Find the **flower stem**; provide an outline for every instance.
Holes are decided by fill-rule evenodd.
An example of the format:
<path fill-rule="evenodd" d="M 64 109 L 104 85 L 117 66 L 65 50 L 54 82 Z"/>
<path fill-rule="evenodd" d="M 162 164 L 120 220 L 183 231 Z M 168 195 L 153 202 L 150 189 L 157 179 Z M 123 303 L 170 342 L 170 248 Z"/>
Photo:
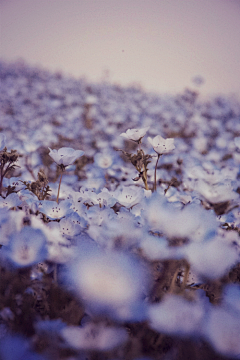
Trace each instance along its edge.
<path fill-rule="evenodd" d="M 145 187 L 146 190 L 150 190 L 149 189 L 147 181 L 147 173 L 145 169 L 145 168 L 144 166 L 143 176 L 142 177 Z"/>
<path fill-rule="evenodd" d="M 60 189 L 62 178 L 63 173 L 62 171 L 61 175 L 58 188 L 58 192 L 56 202 L 58 203 L 60 191 Z"/>
<path fill-rule="evenodd" d="M 157 167 L 159 159 L 161 155 L 162 154 L 158 154 L 158 155 L 155 167 L 154 176 L 154 181 L 153 192 L 156 191 L 157 184 L 156 175 Z"/>

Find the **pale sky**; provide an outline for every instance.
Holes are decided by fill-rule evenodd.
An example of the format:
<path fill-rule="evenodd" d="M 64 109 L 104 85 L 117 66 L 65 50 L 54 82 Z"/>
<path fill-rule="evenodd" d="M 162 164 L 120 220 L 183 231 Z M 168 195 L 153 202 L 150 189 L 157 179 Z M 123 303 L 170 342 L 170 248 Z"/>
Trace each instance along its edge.
<path fill-rule="evenodd" d="M 32 65 L 39 65 L 50 70 L 59 70 L 77 77 L 85 77 L 92 81 L 100 81 L 108 69 L 110 82 L 126 85 L 133 83 L 141 84 L 145 89 L 160 92 L 172 92 L 181 91 L 187 86 L 191 85 L 191 79 L 198 75 L 204 76 L 205 82 L 200 89 L 202 93 L 236 93 L 240 96 L 240 0 L 0 0 L 1 21 L 0 26 L 0 58 L 11 61 L 22 58 Z"/>

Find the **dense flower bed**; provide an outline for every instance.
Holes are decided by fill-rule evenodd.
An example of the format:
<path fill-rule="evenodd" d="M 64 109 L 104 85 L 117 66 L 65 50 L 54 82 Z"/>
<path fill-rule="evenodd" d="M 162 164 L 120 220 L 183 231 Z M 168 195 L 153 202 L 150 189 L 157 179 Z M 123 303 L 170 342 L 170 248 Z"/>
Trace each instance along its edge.
<path fill-rule="evenodd" d="M 77 80 L 36 68 L 32 68 L 21 62 L 11 64 L 0 62 L 0 309 L 0 360 L 20 359 L 125 359 L 235 359 L 240 358 L 240 140 L 240 104 L 235 98 L 216 96 L 203 101 L 197 91 L 189 89 L 176 96 L 162 96 L 145 92 L 136 86 L 125 88 L 107 83 L 91 84 L 83 79 Z"/>

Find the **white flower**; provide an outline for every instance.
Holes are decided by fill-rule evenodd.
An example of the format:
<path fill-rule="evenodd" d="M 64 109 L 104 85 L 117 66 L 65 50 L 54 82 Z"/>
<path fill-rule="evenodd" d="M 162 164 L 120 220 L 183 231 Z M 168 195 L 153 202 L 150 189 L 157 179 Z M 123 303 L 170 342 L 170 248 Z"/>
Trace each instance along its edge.
<path fill-rule="evenodd" d="M 201 328 L 201 323 L 203 319 L 205 313 L 204 302 L 191 302 L 178 295 L 166 295 L 163 301 L 157 304 L 150 305 L 148 313 L 151 327 L 156 330 L 163 333 L 168 334 L 174 335 L 182 337 L 194 335 L 198 334 L 198 333 Z"/>
<path fill-rule="evenodd" d="M 225 275 L 233 266 L 239 262 L 239 255 L 236 249 L 225 241 L 220 238 L 216 237 L 214 239 L 209 241 L 205 241 L 201 243 L 193 243 L 186 246 L 183 250 L 183 254 L 191 266 L 191 268 L 196 274 L 204 279 L 216 279 L 221 277 Z"/>
<path fill-rule="evenodd" d="M 9 195 L 4 199 L 5 198 L 0 198 L 0 208 L 7 207 L 9 209 L 13 208 L 14 207 L 20 206 L 22 203 L 22 202 L 19 198 L 18 194 L 16 193 L 12 193 Z"/>
<path fill-rule="evenodd" d="M 149 129 L 149 127 L 144 127 L 146 128 L 136 129 L 129 129 L 125 132 L 127 133 L 121 133 L 120 136 L 122 136 L 126 138 L 127 139 L 138 142 L 144 137 L 146 133 Z"/>
<path fill-rule="evenodd" d="M 240 349 L 240 316 L 239 312 L 232 309 L 228 307 L 218 306 L 212 306 L 210 311 L 208 312 L 208 316 L 206 316 L 202 332 L 205 338 L 215 349 L 218 352 L 225 356 L 239 359 Z"/>
<path fill-rule="evenodd" d="M 68 215 L 72 212 L 71 207 L 71 201 L 67 200 L 65 200 L 61 201 L 58 205 L 55 201 L 45 200 L 41 202 L 39 202 L 39 211 L 46 215 L 50 220 L 60 219 Z"/>
<path fill-rule="evenodd" d="M 140 202 L 143 197 L 144 193 L 143 189 L 142 188 L 130 187 L 124 186 L 121 188 L 119 187 L 118 189 L 113 192 L 113 195 L 116 200 L 122 205 L 128 208 L 129 208 L 135 205 Z"/>
<path fill-rule="evenodd" d="M 1 133 L 0 136 L 0 151 L 4 149 L 6 141 L 6 135 Z"/>
<path fill-rule="evenodd" d="M 80 150 L 75 150 L 71 148 L 63 147 L 58 150 L 49 148 L 50 151 L 49 156 L 51 156 L 53 160 L 58 164 L 56 165 L 62 165 L 65 167 L 73 163 L 77 158 L 81 157 L 84 153 L 84 151 Z"/>
<path fill-rule="evenodd" d="M 128 337 L 125 329 L 115 327 L 111 326 L 105 326 L 104 324 L 100 324 L 88 323 L 84 327 L 72 326 L 68 326 L 61 330 L 61 334 L 71 347 L 78 349 L 83 349 L 107 351 L 112 349 L 118 346 L 127 340 Z"/>
<path fill-rule="evenodd" d="M 158 135 L 153 138 L 149 137 L 148 138 L 149 143 L 151 144 L 155 152 L 161 155 L 162 154 L 168 153 L 175 149 L 174 140 L 173 138 L 164 139 L 164 138 L 159 135 Z"/>

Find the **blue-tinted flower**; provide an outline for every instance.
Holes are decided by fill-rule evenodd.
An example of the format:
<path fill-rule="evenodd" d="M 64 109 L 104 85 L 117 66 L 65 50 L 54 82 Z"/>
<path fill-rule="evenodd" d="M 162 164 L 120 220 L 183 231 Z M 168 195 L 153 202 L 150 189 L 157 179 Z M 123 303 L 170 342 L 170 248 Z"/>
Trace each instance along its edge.
<path fill-rule="evenodd" d="M 89 323 L 82 327 L 74 326 L 68 326 L 62 329 L 61 334 L 62 336 L 72 348 L 78 349 L 107 351 L 115 348 L 120 345 L 128 339 L 127 333 L 125 329 L 119 327 L 107 326 L 104 324 Z"/>
<path fill-rule="evenodd" d="M 92 312 L 105 314 L 122 319 L 127 320 L 144 317 L 144 313 L 142 300 L 143 296 L 149 285 L 148 271 L 136 258 L 119 251 L 108 251 L 104 252 L 92 243 L 82 242 L 79 245 L 79 251 L 74 262 L 69 263 L 67 273 L 65 279 L 68 284 L 71 283 L 76 292 Z"/>
<path fill-rule="evenodd" d="M 7 257 L 15 266 L 19 267 L 23 267 L 30 266 L 38 262 L 44 261 L 47 255 L 46 238 L 42 231 L 39 229 L 35 229 L 31 227 L 27 226 L 22 228 L 20 232 L 16 232 L 10 236 L 10 240 L 8 245 L 3 249 L 4 253 Z"/>
<path fill-rule="evenodd" d="M 12 193 L 5 198 L 6 199 L 0 198 L 0 208 L 6 207 L 6 208 L 10 209 L 14 207 L 16 207 L 22 204 L 22 202 L 19 198 L 18 194 L 16 193 Z"/>
<path fill-rule="evenodd" d="M 39 203 L 39 210 L 40 212 L 45 214 L 48 218 L 52 220 L 56 219 L 60 219 L 72 212 L 71 208 L 70 208 L 72 204 L 69 200 L 65 200 L 61 201 L 58 205 L 55 201 L 45 200 Z"/>

